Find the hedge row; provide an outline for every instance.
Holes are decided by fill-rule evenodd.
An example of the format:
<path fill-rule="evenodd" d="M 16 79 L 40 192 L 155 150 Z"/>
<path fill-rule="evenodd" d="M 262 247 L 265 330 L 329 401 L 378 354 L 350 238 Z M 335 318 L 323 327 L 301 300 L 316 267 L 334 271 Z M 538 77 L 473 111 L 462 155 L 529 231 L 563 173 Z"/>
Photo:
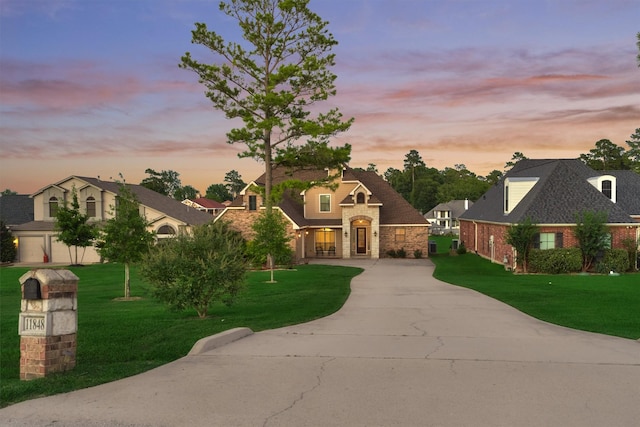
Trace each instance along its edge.
<path fill-rule="evenodd" d="M 544 250 L 536 249 L 531 250 L 529 256 L 528 271 L 534 273 L 541 273 L 556 274 L 580 272 L 582 268 L 582 255 L 579 248 L 559 248 L 555 249 L 548 249 Z"/>
<path fill-rule="evenodd" d="M 533 273 L 562 274 L 580 272 L 582 269 L 582 255 L 579 248 L 558 248 L 544 250 L 536 249 L 532 249 L 529 255 L 528 271 Z M 624 249 L 612 249 L 605 250 L 603 256 L 596 261 L 595 270 L 599 273 L 605 274 L 613 271 L 619 273 L 627 271 L 630 267 L 629 260 L 629 253 Z"/>

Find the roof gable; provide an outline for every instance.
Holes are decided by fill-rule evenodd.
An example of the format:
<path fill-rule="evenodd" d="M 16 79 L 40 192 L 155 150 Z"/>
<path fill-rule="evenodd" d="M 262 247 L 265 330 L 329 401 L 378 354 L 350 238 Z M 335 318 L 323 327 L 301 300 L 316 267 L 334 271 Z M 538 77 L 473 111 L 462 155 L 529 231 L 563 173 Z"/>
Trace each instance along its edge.
<path fill-rule="evenodd" d="M 545 160 L 522 160 L 497 183 L 488 190 L 461 218 L 503 223 L 519 223 L 527 217 L 538 224 L 574 224 L 576 214 L 584 210 L 607 211 L 609 223 L 632 223 L 632 219 L 624 209 L 610 200 L 588 182 L 588 178 L 599 175 L 579 160 L 573 159 Z M 519 204 L 507 213 L 504 212 L 505 180 L 513 177 L 535 177 L 540 178 L 522 198 Z"/>

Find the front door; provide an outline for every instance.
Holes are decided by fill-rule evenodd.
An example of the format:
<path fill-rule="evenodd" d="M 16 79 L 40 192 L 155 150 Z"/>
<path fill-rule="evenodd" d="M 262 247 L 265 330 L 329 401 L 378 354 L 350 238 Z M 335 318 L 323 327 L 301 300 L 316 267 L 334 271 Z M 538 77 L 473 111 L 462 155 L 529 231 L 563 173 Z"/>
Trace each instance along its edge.
<path fill-rule="evenodd" d="M 357 228 L 356 231 L 356 253 L 359 254 L 366 254 L 367 252 L 367 229 L 365 228 Z"/>

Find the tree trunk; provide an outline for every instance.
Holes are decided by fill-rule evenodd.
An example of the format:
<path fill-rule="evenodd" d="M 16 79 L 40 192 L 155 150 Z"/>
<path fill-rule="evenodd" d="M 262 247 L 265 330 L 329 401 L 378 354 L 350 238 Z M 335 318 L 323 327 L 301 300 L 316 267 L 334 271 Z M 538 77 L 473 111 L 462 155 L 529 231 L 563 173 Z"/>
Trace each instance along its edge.
<path fill-rule="evenodd" d="M 125 277 L 124 292 L 124 296 L 126 299 L 130 298 L 130 275 L 129 264 L 125 262 Z"/>
<path fill-rule="evenodd" d="M 267 213 L 271 213 L 272 205 L 271 194 L 273 177 L 272 172 L 272 150 L 270 138 L 271 134 L 270 130 L 265 130 L 264 137 L 264 151 L 265 173 L 265 189 L 264 202 Z"/>

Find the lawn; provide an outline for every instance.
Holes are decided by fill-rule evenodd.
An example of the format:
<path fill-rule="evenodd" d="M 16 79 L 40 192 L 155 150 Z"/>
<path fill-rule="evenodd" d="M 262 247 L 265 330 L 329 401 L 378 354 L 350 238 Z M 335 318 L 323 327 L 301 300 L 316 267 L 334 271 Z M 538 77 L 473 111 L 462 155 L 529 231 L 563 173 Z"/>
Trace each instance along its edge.
<path fill-rule="evenodd" d="M 515 274 L 505 271 L 502 265 L 494 264 L 476 255 L 467 254 L 462 256 L 439 255 L 430 257 L 436 266 L 434 277 L 445 282 L 473 289 L 510 305 L 521 311 L 544 321 L 576 329 L 633 339 L 640 339 L 640 273 L 624 274 L 620 276 L 596 275 L 529 275 Z"/>
<path fill-rule="evenodd" d="M 131 296 L 142 298 L 134 301 L 116 301 L 123 293 L 124 270 L 122 265 L 104 264 L 69 269 L 79 277 L 77 367 L 69 372 L 27 382 L 19 380 L 19 337 L 17 331 L 20 306 L 20 289 L 18 278 L 29 269 L 14 267 L 0 269 L 0 408 L 27 399 L 70 391 L 112 381 L 142 372 L 185 356 L 198 339 L 229 329 L 242 326 L 257 331 L 306 322 L 335 312 L 344 304 L 350 292 L 350 280 L 363 270 L 357 268 L 313 265 L 298 266 L 297 270 L 277 271 L 275 275 L 276 284 L 263 283 L 269 280 L 269 272 L 254 272 L 249 274 L 246 287 L 237 303 L 230 307 L 220 304 L 212 307 L 208 318 L 200 320 L 194 311 L 172 312 L 151 297 L 149 287 L 141 281 L 134 267 L 132 271 Z"/>

